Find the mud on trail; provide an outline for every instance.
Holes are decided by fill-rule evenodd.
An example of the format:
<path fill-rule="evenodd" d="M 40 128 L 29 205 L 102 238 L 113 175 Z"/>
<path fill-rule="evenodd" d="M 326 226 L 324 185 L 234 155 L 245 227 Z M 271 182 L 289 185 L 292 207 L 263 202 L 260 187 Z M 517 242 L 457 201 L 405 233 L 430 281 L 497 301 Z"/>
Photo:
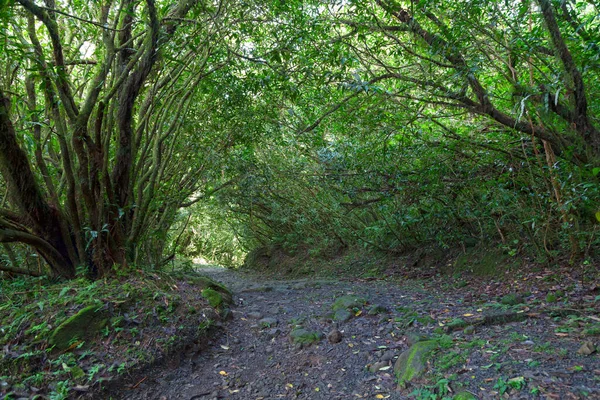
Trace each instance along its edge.
<path fill-rule="evenodd" d="M 543 307 L 545 293 L 535 291 L 516 301 L 503 301 L 476 288 L 444 286 L 440 281 L 346 280 L 319 280 L 267 281 L 258 276 L 214 267 L 205 267 L 201 272 L 230 287 L 234 293 L 232 315 L 201 350 L 184 353 L 177 361 L 158 366 L 123 389 L 117 397 L 125 399 L 358 399 L 451 398 L 459 393 L 466 398 L 557 398 L 600 398 L 600 358 L 597 352 L 581 351 L 582 345 L 598 338 L 590 335 L 590 325 L 599 315 L 595 296 L 581 295 L 590 302 L 572 314 L 553 315 L 537 312 L 535 307 Z M 405 384 L 399 386 L 393 369 L 399 355 L 417 342 L 434 339 L 437 343 L 432 351 L 423 361 L 424 373 Z M 491 324 L 476 322 L 489 313 L 505 315 L 524 314 L 523 318 L 509 319 Z M 573 291 L 584 291 L 575 285 Z"/>

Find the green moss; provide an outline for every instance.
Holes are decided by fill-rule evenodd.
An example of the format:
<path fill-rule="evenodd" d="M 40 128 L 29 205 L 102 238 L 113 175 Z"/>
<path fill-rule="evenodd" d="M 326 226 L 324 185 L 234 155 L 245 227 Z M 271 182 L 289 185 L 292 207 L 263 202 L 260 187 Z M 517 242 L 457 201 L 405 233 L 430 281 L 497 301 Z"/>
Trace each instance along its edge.
<path fill-rule="evenodd" d="M 336 311 L 340 309 L 345 309 L 360 308 L 366 304 L 366 299 L 357 296 L 351 295 L 345 295 L 337 298 L 331 306 L 332 310 Z"/>
<path fill-rule="evenodd" d="M 320 341 L 323 336 L 324 335 L 320 332 L 309 331 L 303 328 L 297 328 L 292 330 L 290 334 L 290 338 L 293 343 L 302 344 L 311 344 Z"/>
<path fill-rule="evenodd" d="M 368 315 L 376 315 L 386 313 L 388 312 L 388 310 L 385 306 L 379 305 L 374 305 L 368 309 Z"/>
<path fill-rule="evenodd" d="M 92 305 L 83 309 L 59 325 L 53 332 L 50 337 L 49 343 L 57 349 L 64 350 L 68 348 L 74 341 L 90 339 L 96 336 L 107 323 L 108 319 L 104 310 L 98 310 L 98 305 Z"/>
<path fill-rule="evenodd" d="M 446 354 L 445 354 L 439 358 L 436 362 L 436 366 L 438 370 L 445 371 L 460 364 L 464 364 L 466 361 L 466 355 L 456 351 L 452 351 Z"/>
<path fill-rule="evenodd" d="M 223 297 L 220 293 L 215 290 L 211 288 L 207 288 L 203 290 L 202 289 L 201 295 L 206 299 L 207 299 L 211 307 L 216 308 L 220 307 L 223 303 L 224 302 Z"/>
<path fill-rule="evenodd" d="M 120 327 L 123 325 L 124 317 L 122 316 L 116 316 L 118 317 L 114 317 L 110 318 L 110 324 L 112 328 Z"/>
<path fill-rule="evenodd" d="M 522 304 L 524 301 L 523 296 L 519 294 L 512 293 L 506 295 L 501 298 L 501 304 L 513 306 L 515 305 Z"/>
<path fill-rule="evenodd" d="M 448 330 L 452 331 L 461 329 L 467 326 L 468 325 L 466 321 L 460 318 L 455 318 L 447 324 L 447 326 Z"/>
<path fill-rule="evenodd" d="M 582 332 L 584 336 L 600 336 L 600 324 L 596 324 L 592 325 L 583 330 L 583 332 Z"/>
<path fill-rule="evenodd" d="M 208 277 L 198 274 L 194 273 L 190 273 L 176 272 L 174 276 L 185 280 L 194 285 L 198 286 L 202 289 L 210 288 L 222 293 L 232 295 L 232 293 L 227 287 L 220 283 Z"/>
<path fill-rule="evenodd" d="M 394 368 L 395 374 L 399 384 L 403 385 L 408 382 L 421 375 L 425 371 L 428 359 L 432 352 L 439 347 L 438 340 L 430 340 L 415 343 L 407 350 L 402 353 L 397 360 Z"/>
<path fill-rule="evenodd" d="M 70 368 L 70 373 L 72 378 L 74 379 L 78 379 L 83 377 L 86 375 L 84 371 L 78 366 L 74 366 Z"/>
<path fill-rule="evenodd" d="M 474 395 L 472 393 L 465 391 L 458 393 L 453 397 L 453 400 L 477 400 L 478 398 Z"/>
<path fill-rule="evenodd" d="M 546 302 L 549 303 L 555 303 L 557 301 L 557 297 L 556 294 L 550 293 L 549 292 L 546 296 Z"/>

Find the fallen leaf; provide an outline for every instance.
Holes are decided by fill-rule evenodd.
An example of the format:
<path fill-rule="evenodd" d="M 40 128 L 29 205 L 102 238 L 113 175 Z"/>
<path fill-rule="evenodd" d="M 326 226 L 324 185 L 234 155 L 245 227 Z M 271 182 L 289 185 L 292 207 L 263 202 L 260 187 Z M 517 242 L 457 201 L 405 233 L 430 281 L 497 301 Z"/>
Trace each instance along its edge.
<path fill-rule="evenodd" d="M 362 310 L 359 310 L 355 313 L 355 317 L 356 315 L 357 317 L 361 315 L 362 314 Z"/>
<path fill-rule="evenodd" d="M 389 369 L 392 367 L 390 366 L 386 366 L 379 368 L 380 371 L 384 371 Z"/>
<path fill-rule="evenodd" d="M 221 348 L 225 350 L 229 350 L 230 348 L 228 346 L 224 345 L 220 345 Z"/>
<path fill-rule="evenodd" d="M 81 344 L 83 342 L 79 341 L 77 341 L 75 342 L 66 349 L 65 351 L 69 351 L 75 348 Z"/>
<path fill-rule="evenodd" d="M 555 335 L 559 337 L 567 337 L 570 335 L 567 333 L 556 332 Z"/>
<path fill-rule="evenodd" d="M 228 373 L 225 371 L 221 370 L 220 372 L 219 370 L 219 374 L 222 376 L 228 376 Z"/>
<path fill-rule="evenodd" d="M 474 315 L 475 314 L 470 313 L 467 313 L 463 314 L 463 316 L 468 317 L 470 317 Z"/>

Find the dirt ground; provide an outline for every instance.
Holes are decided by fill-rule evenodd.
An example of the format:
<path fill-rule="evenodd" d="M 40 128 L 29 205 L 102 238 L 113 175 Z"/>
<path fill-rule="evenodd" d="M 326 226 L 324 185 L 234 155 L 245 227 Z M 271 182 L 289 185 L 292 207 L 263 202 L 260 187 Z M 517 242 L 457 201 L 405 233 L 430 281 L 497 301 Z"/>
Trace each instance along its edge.
<path fill-rule="evenodd" d="M 124 399 L 353 399 L 404 398 L 433 399 L 451 398 L 457 393 L 467 391 L 480 399 L 497 398 L 546 398 L 551 399 L 600 398 L 600 357 L 596 351 L 588 354 L 580 350 L 583 345 L 597 345 L 600 298 L 597 288 L 573 282 L 565 291 L 552 291 L 552 282 L 545 274 L 532 275 L 524 293 L 516 302 L 501 296 L 507 284 L 446 282 L 443 278 L 403 282 L 396 279 L 346 279 L 271 281 L 256 275 L 206 266 L 202 272 L 227 285 L 235 293 L 231 317 L 201 351 L 190 351 L 175 362 L 157 366 L 142 376 L 136 376 L 115 396 Z M 427 373 L 400 388 L 394 376 L 394 364 L 398 356 L 409 347 L 416 335 L 438 338 L 442 344 L 427 363 Z M 504 321 L 462 329 L 447 328 L 459 321 L 475 321 L 484 314 L 497 313 L 522 313 L 525 317 L 517 322 Z M 350 310 L 350 314 L 333 318 L 332 304 L 345 294 L 363 298 L 367 302 Z M 290 332 L 300 328 L 313 335 L 310 343 L 301 344 L 291 341 Z"/>

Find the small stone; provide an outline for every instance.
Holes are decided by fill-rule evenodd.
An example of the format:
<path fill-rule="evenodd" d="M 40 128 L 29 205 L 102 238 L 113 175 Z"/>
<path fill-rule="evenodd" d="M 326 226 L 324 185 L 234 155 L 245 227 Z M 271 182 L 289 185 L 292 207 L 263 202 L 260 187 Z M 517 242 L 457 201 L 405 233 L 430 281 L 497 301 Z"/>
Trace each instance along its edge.
<path fill-rule="evenodd" d="M 525 345 L 531 346 L 535 344 L 532 340 L 527 340 L 522 343 Z"/>
<path fill-rule="evenodd" d="M 270 328 L 274 327 L 278 324 L 278 320 L 274 318 L 267 317 L 259 320 L 258 324 L 263 328 Z"/>
<path fill-rule="evenodd" d="M 376 315 L 384 313 L 387 313 L 388 311 L 387 307 L 380 305 L 374 305 L 370 307 L 368 311 L 368 315 Z"/>
<path fill-rule="evenodd" d="M 309 331 L 301 327 L 298 327 L 291 331 L 289 336 L 291 341 L 296 344 L 307 345 L 313 344 L 318 342 L 323 337 L 322 333 L 313 331 Z"/>
<path fill-rule="evenodd" d="M 306 287 L 306 282 L 299 282 L 301 283 L 294 284 L 291 288 L 291 289 L 298 290 L 305 289 Z"/>
<path fill-rule="evenodd" d="M 252 319 L 256 319 L 259 320 L 263 318 L 263 315 L 259 312 L 251 312 L 247 314 L 248 318 Z"/>
<path fill-rule="evenodd" d="M 583 355 L 590 355 L 596 352 L 597 350 L 595 344 L 591 341 L 586 341 L 580 348 L 577 352 L 578 354 Z"/>
<path fill-rule="evenodd" d="M 282 331 L 278 328 L 273 328 L 266 332 L 270 336 L 278 336 Z"/>
<path fill-rule="evenodd" d="M 380 370 L 380 369 L 389 365 L 387 361 L 379 361 L 381 362 L 377 362 L 371 365 L 369 369 L 370 372 L 374 373 Z"/>
<path fill-rule="evenodd" d="M 477 397 L 471 393 L 466 391 L 464 391 L 456 394 L 453 398 L 453 400 L 477 400 Z"/>
<path fill-rule="evenodd" d="M 388 350 L 381 356 L 381 360 L 384 361 L 388 361 L 393 359 L 396 355 L 394 351 L 392 350 Z"/>
<path fill-rule="evenodd" d="M 407 332 L 405 335 L 405 340 L 407 344 L 409 347 L 417 343 L 430 340 L 431 338 L 425 335 L 419 333 L 411 332 Z"/>
<path fill-rule="evenodd" d="M 469 325 L 462 331 L 466 334 L 473 334 L 475 331 L 475 327 L 473 325 Z"/>
<path fill-rule="evenodd" d="M 330 343 L 335 344 L 341 342 L 342 338 L 342 334 L 339 330 L 335 329 L 329 333 L 327 337 Z"/>
<path fill-rule="evenodd" d="M 366 303 L 366 299 L 357 296 L 351 295 L 345 295 L 347 296 L 342 296 L 338 298 L 334 302 L 331 307 L 334 312 L 340 309 L 345 309 L 360 308 Z"/>

